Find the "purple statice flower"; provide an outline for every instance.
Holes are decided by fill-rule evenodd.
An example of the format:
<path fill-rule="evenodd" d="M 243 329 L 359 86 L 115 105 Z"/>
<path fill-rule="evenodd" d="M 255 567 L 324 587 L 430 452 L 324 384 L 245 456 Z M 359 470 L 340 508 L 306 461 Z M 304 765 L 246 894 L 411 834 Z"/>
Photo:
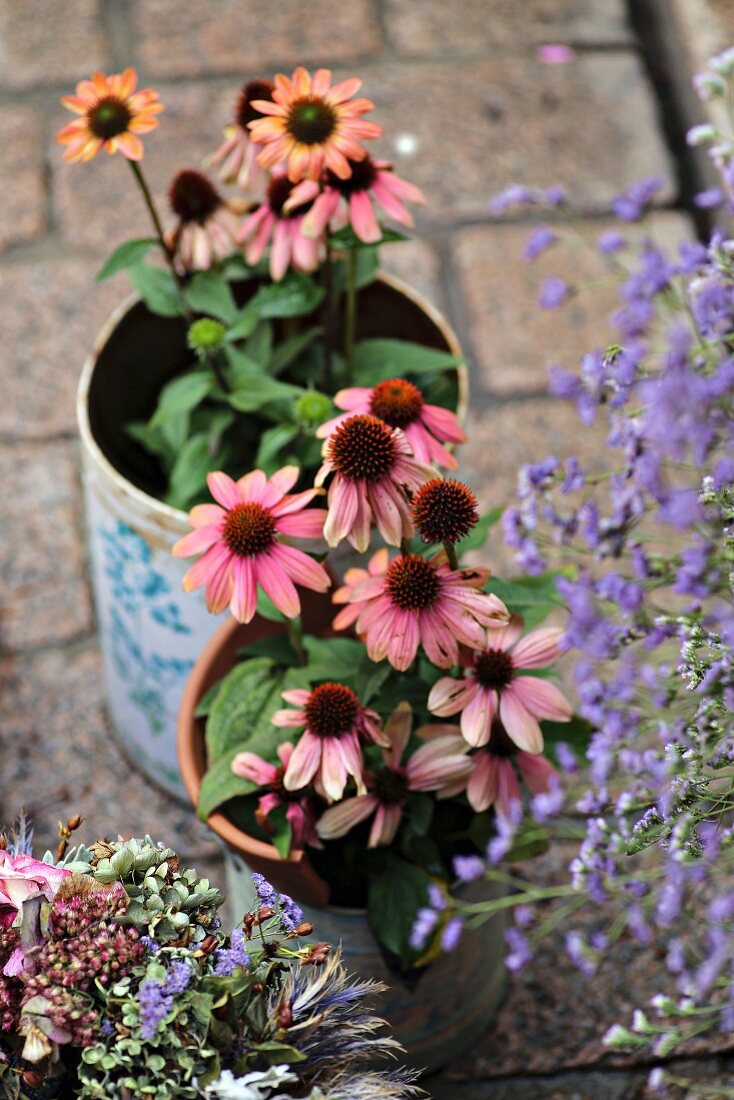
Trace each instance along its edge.
<path fill-rule="evenodd" d="M 625 236 L 617 229 L 608 229 L 600 234 L 597 241 L 597 246 L 600 252 L 607 254 L 613 253 L 622 249 L 626 243 Z"/>
<path fill-rule="evenodd" d="M 719 460 L 714 467 L 712 476 L 714 489 L 719 490 L 734 485 L 734 459 L 726 457 Z"/>
<path fill-rule="evenodd" d="M 172 1010 L 173 1004 L 173 997 L 166 994 L 162 983 L 152 978 L 146 978 L 141 982 L 138 993 L 139 1015 L 141 1033 L 144 1039 L 151 1040 L 155 1038 L 159 1026 Z"/>
<path fill-rule="evenodd" d="M 140 943 L 146 948 L 149 953 L 154 955 L 159 953 L 161 949 L 160 945 L 148 935 L 142 935 L 140 938 Z"/>
<path fill-rule="evenodd" d="M 567 281 L 557 276 L 548 276 L 543 280 L 539 300 L 539 305 L 544 309 L 554 309 L 562 305 L 569 295 L 571 289 Z"/>
<path fill-rule="evenodd" d="M 283 930 L 287 933 L 294 933 L 303 920 L 304 916 L 302 908 L 287 894 L 280 894 L 280 920 Z"/>
<path fill-rule="evenodd" d="M 191 966 L 186 961 L 180 960 L 174 960 L 171 964 L 168 974 L 164 984 L 164 990 L 167 995 L 176 995 L 185 991 L 190 983 L 192 976 Z"/>
<path fill-rule="evenodd" d="M 559 185 L 552 185 L 545 190 L 543 194 L 543 199 L 546 204 L 553 207 L 559 206 L 565 203 L 566 199 L 566 194 L 564 188 Z"/>
<path fill-rule="evenodd" d="M 265 879 L 263 875 L 256 872 L 251 872 L 251 879 L 257 895 L 262 906 L 277 908 L 277 894 L 273 886 Z"/>
<path fill-rule="evenodd" d="M 441 936 L 441 947 L 444 952 L 450 952 L 454 950 L 458 947 L 463 931 L 463 920 L 459 915 L 451 916 L 442 931 Z"/>
<path fill-rule="evenodd" d="M 596 971 L 597 967 L 593 951 L 579 931 L 572 931 L 566 934 L 565 941 L 566 952 L 569 958 L 585 975 L 592 976 Z"/>
<path fill-rule="evenodd" d="M 528 938 L 516 927 L 511 927 L 505 930 L 505 941 L 510 949 L 505 958 L 505 964 L 508 969 L 514 972 L 522 970 L 532 957 L 532 951 Z"/>
<path fill-rule="evenodd" d="M 693 202 L 698 208 L 705 209 L 710 209 L 720 205 L 725 201 L 726 197 L 725 193 L 719 187 L 712 187 L 696 193 L 693 197 Z"/>
<path fill-rule="evenodd" d="M 565 467 L 565 476 L 561 486 L 561 492 L 564 494 L 581 490 L 585 484 L 585 477 L 584 472 L 577 458 L 571 456 L 566 460 Z"/>
<path fill-rule="evenodd" d="M 522 255 L 525 260 L 530 261 L 536 258 L 552 246 L 558 239 L 557 235 L 549 226 L 539 226 L 531 231 L 526 240 Z"/>
<path fill-rule="evenodd" d="M 438 923 L 439 917 L 438 913 L 432 908 L 428 907 L 422 907 L 417 912 L 410 936 L 410 946 L 417 951 L 422 949 L 426 944 L 433 933 Z"/>
<path fill-rule="evenodd" d="M 561 768 L 567 773 L 572 774 L 578 771 L 578 761 L 576 755 L 571 747 L 565 741 L 557 741 L 554 747 L 556 759 Z"/>
<path fill-rule="evenodd" d="M 612 200 L 612 210 L 622 221 L 633 222 L 640 219 L 645 209 L 651 202 L 655 195 L 664 185 L 664 180 L 658 174 L 641 180 L 629 186 Z"/>
<path fill-rule="evenodd" d="M 535 193 L 532 188 L 514 183 L 490 199 L 489 208 L 490 212 L 495 214 L 504 212 L 515 205 L 529 205 L 537 201 Z"/>
<path fill-rule="evenodd" d="M 536 821 L 543 823 L 560 814 L 564 806 L 564 795 L 560 783 L 556 782 L 550 786 L 549 790 L 534 795 L 531 801 L 531 813 Z"/>
<path fill-rule="evenodd" d="M 483 876 L 485 868 L 485 864 L 481 857 L 474 855 L 460 855 L 453 858 L 453 870 L 454 874 L 459 881 L 464 883 L 468 883 Z"/>
<path fill-rule="evenodd" d="M 250 961 L 247 951 L 245 937 L 241 928 L 235 928 L 231 934 L 229 947 L 217 950 L 214 972 L 217 976 L 229 976 L 238 968 L 248 969 Z"/>

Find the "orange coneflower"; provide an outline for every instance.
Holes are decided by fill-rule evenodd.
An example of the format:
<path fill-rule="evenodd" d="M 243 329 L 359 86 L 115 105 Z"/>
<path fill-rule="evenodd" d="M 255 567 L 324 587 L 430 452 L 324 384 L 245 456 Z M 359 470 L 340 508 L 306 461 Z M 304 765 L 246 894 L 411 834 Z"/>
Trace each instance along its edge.
<path fill-rule="evenodd" d="M 60 103 L 80 116 L 68 124 L 57 134 L 57 141 L 68 146 L 64 154 L 65 160 L 72 161 L 90 161 L 103 148 L 111 155 L 119 150 L 130 161 L 139 161 L 143 155 L 143 145 L 138 135 L 153 130 L 158 124 L 157 114 L 165 108 L 154 89 L 145 89 L 135 92 L 138 78 L 135 68 L 128 68 L 123 73 L 106 76 L 98 71 L 94 72 L 91 79 L 78 82 L 75 95 L 63 97 Z"/>
<path fill-rule="evenodd" d="M 305 178 L 318 179 L 327 167 L 339 178 L 348 179 L 352 171 L 349 160 L 358 161 L 367 155 L 359 141 L 381 136 L 380 126 L 360 117 L 374 106 L 368 99 L 352 99 L 363 82 L 355 77 L 332 85 L 330 69 L 318 69 L 312 77 L 304 67 L 298 67 L 290 80 L 282 74 L 276 75 L 272 101 L 254 100 L 252 106 L 266 117 L 248 122 L 253 143 L 265 145 L 257 160 L 261 167 L 270 168 L 282 162 L 286 162 L 288 178 L 296 184 Z"/>

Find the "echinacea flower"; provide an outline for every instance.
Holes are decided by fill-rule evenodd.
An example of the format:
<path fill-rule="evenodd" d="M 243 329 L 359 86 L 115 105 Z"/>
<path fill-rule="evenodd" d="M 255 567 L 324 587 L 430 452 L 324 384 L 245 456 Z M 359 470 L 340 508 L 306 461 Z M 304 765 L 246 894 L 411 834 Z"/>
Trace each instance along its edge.
<path fill-rule="evenodd" d="M 514 765 L 516 765 L 525 784 L 533 794 L 547 793 L 558 779 L 558 773 L 551 763 L 540 753 L 531 753 L 518 749 L 505 730 L 500 720 L 495 718 L 492 724 L 491 733 L 488 745 L 471 754 L 473 770 L 466 785 L 467 798 L 473 810 L 479 814 L 494 806 L 498 815 L 508 820 L 516 820 L 517 805 L 521 803 L 521 792 Z"/>
<path fill-rule="evenodd" d="M 370 558 L 366 569 L 358 567 L 353 567 L 347 570 L 344 575 L 344 584 L 332 594 L 332 603 L 346 605 L 334 618 L 332 625 L 335 630 L 345 629 L 356 621 L 367 601 L 352 600 L 353 594 L 356 588 L 371 577 L 384 575 L 389 563 L 389 551 L 383 547 L 377 551 Z"/>
<path fill-rule="evenodd" d="M 348 178 L 351 172 L 349 160 L 360 161 L 366 154 L 359 141 L 380 137 L 381 127 L 360 117 L 373 108 L 373 103 L 366 99 L 353 99 L 363 82 L 355 77 L 332 85 L 330 70 L 320 68 L 312 76 L 304 67 L 298 67 L 290 80 L 283 73 L 276 76 L 272 100 L 253 100 L 253 107 L 267 117 L 248 122 L 253 142 L 264 146 L 257 159 L 262 168 L 269 168 L 282 163 L 286 164 L 288 177 L 294 184 L 305 178 L 319 179 L 325 169 L 330 169 L 337 177 Z"/>
<path fill-rule="evenodd" d="M 67 145 L 63 158 L 69 162 L 89 161 L 104 148 L 109 155 L 119 152 L 133 162 L 143 158 L 143 145 L 138 135 L 152 131 L 158 124 L 157 114 L 165 108 L 152 88 L 135 91 L 138 78 L 135 68 L 128 68 L 123 73 L 107 76 L 96 70 L 90 79 L 77 83 L 76 94 L 63 97 L 60 103 L 79 116 L 60 130 L 56 139 L 58 143 Z"/>
<path fill-rule="evenodd" d="M 286 202 L 295 187 L 284 173 L 274 173 L 268 184 L 264 201 L 242 224 L 236 236 L 237 243 L 245 246 L 245 254 L 248 264 L 253 265 L 259 261 L 271 241 L 269 266 L 271 277 L 276 282 L 282 280 L 289 266 L 300 272 L 311 272 L 317 269 L 323 247 L 323 240 L 305 236 L 303 232 L 303 219 L 311 204 L 307 203 L 286 209 Z"/>
<path fill-rule="evenodd" d="M 425 196 L 418 188 L 397 176 L 388 162 L 374 159 L 366 154 L 360 161 L 349 161 L 351 173 L 347 178 L 341 178 L 328 168 L 321 181 L 307 179 L 298 184 L 290 200 L 293 204 L 310 201 L 314 204 L 304 220 L 305 235 L 319 237 L 328 231 L 333 219 L 341 213 L 342 201 L 346 208 L 346 218 L 359 238 L 366 243 L 376 243 L 382 239 L 383 233 L 376 215 L 375 203 L 392 219 L 409 228 L 414 225 L 414 220 L 404 202 L 425 203 Z"/>
<path fill-rule="evenodd" d="M 383 752 L 383 766 L 367 779 L 370 791 L 345 800 L 326 810 L 318 822 L 317 831 L 322 839 L 333 839 L 345 835 L 350 829 L 375 814 L 368 841 L 369 848 L 391 844 L 397 832 L 409 792 L 436 791 L 441 798 L 441 790 L 467 778 L 472 770 L 472 763 L 467 754 L 468 748 L 459 735 L 458 727 L 453 735 L 446 735 L 432 739 L 412 753 L 404 764 L 402 759 L 409 740 L 412 726 L 412 710 L 409 704 L 401 703 L 386 722 L 384 731 L 390 744 Z"/>
<path fill-rule="evenodd" d="M 294 750 L 292 742 L 286 742 L 276 747 L 280 765 L 269 763 L 253 752 L 241 752 L 236 755 L 231 764 L 232 771 L 237 775 L 267 789 L 267 793 L 260 796 L 255 814 L 258 825 L 267 830 L 269 814 L 282 805 L 286 805 L 285 816 L 291 827 L 292 847 L 299 849 L 307 843 L 313 846 L 321 847 L 315 828 L 315 815 L 311 801 L 303 791 L 293 792 L 287 791 L 282 780 Z"/>
<path fill-rule="evenodd" d="M 245 191 L 254 190 L 262 175 L 256 159 L 260 149 L 251 140 L 248 123 L 264 116 L 253 105 L 253 100 L 271 100 L 274 84 L 264 77 L 248 82 L 243 86 L 235 104 L 234 123 L 225 128 L 225 140 L 211 157 L 207 163 L 219 168 L 219 177 L 226 183 L 235 183 Z"/>
<path fill-rule="evenodd" d="M 296 791 L 315 781 L 331 801 L 342 797 L 348 778 L 352 776 L 360 793 L 365 791 L 360 736 L 373 743 L 384 743 L 379 716 L 373 711 L 363 706 L 354 692 L 344 685 L 328 682 L 310 690 L 298 689 L 282 692 L 283 699 L 297 709 L 277 710 L 270 720 L 277 727 L 294 728 L 304 727 L 289 761 L 283 779 L 286 791 Z"/>
<path fill-rule="evenodd" d="M 353 387 L 337 392 L 333 402 L 346 412 L 320 426 L 316 433 L 319 438 L 327 438 L 352 415 L 370 415 L 378 418 L 391 427 L 401 429 L 408 441 L 416 460 L 422 463 L 434 463 L 442 468 L 456 469 L 457 459 L 445 448 L 444 443 L 462 444 L 467 438 L 454 413 L 443 407 L 427 404 L 419 388 L 405 379 L 396 378 L 383 381 L 372 387 Z"/>
<path fill-rule="evenodd" d="M 467 536 L 479 520 L 477 496 L 463 483 L 455 479 L 435 478 L 421 487 L 414 495 L 411 504 L 411 515 L 420 538 L 427 544 L 446 543 L 454 544 Z"/>
<path fill-rule="evenodd" d="M 221 260 L 231 255 L 235 247 L 235 235 L 239 226 L 239 221 L 212 183 L 204 174 L 192 169 L 184 169 L 177 173 L 169 187 L 169 200 L 171 208 L 178 220 L 175 229 L 166 236 L 170 248 L 179 255 L 185 271 L 208 270 L 214 260 Z"/>
<path fill-rule="evenodd" d="M 321 486 L 329 474 L 333 474 L 327 497 L 328 514 L 324 529 L 324 535 L 329 546 L 335 546 L 345 538 L 360 552 L 364 552 L 370 541 L 372 518 L 386 542 L 396 546 L 414 533 L 406 490 L 414 491 L 433 476 L 433 469 L 414 458 L 408 441 L 401 430 L 392 428 L 374 415 L 352 415 L 342 421 L 325 442 L 322 451 L 324 462 L 317 474 L 315 484 Z"/>
<path fill-rule="evenodd" d="M 322 593 L 330 587 L 330 579 L 323 567 L 302 551 L 282 543 L 279 537 L 316 538 L 321 537 L 325 514 L 323 510 L 306 508 L 319 491 L 315 489 L 288 495 L 299 475 L 298 467 L 288 465 L 267 478 L 261 470 L 254 470 L 236 482 L 223 472 L 210 473 L 206 481 L 217 504 L 197 504 L 189 514 L 189 521 L 195 529 L 174 545 L 172 554 L 181 557 L 203 554 L 183 578 L 184 590 L 189 591 L 205 585 L 207 606 L 212 613 L 219 614 L 229 605 L 233 615 L 240 622 L 249 623 L 256 614 L 258 585 L 286 617 L 295 618 L 300 612 L 300 602 L 295 583 Z"/>
<path fill-rule="evenodd" d="M 362 609 L 356 623 L 356 632 L 364 639 L 370 658 L 374 661 L 388 660 L 397 670 L 407 671 L 421 644 L 432 663 L 445 669 L 459 662 L 459 644 L 476 648 L 483 646 L 486 628 L 499 626 L 507 621 L 509 613 L 499 597 L 480 591 L 489 577 L 489 569 L 450 569 L 443 553 L 428 559 L 413 554 L 401 555 L 393 559 L 381 575 L 371 577 L 355 587 L 350 596 L 350 603 L 359 603 Z"/>
<path fill-rule="evenodd" d="M 533 631 L 520 640 L 521 627 L 513 623 L 500 630 L 491 631 L 483 645 L 462 656 L 462 663 L 469 674 L 462 680 L 444 676 L 433 686 L 427 705 L 432 714 L 451 716 L 461 712 L 461 730 L 468 743 L 476 748 L 487 744 L 495 715 L 499 716 L 508 735 L 517 747 L 530 753 L 540 753 L 543 747 L 543 737 L 538 720 L 546 718 L 559 722 L 569 721 L 572 715 L 571 706 L 556 686 L 544 679 L 522 673 L 549 666 L 559 655 L 559 640 L 563 632 L 559 629 L 545 628 Z"/>

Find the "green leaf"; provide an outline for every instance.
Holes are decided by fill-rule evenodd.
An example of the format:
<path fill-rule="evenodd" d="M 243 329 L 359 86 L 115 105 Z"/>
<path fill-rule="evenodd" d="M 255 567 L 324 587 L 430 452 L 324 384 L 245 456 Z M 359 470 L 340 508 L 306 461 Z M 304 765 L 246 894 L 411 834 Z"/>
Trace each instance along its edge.
<path fill-rule="evenodd" d="M 489 530 L 499 522 L 505 510 L 504 506 L 498 506 L 481 516 L 478 523 L 470 533 L 456 544 L 457 554 L 461 555 L 475 549 L 483 547 L 487 539 Z"/>
<path fill-rule="evenodd" d="M 278 375 L 295 361 L 323 332 L 323 326 L 312 326 L 280 343 L 273 351 L 268 366 L 268 370 L 271 375 Z"/>
<path fill-rule="evenodd" d="M 368 919 L 374 935 L 395 955 L 399 956 L 407 964 L 417 956 L 410 944 L 410 937 L 418 910 L 427 904 L 428 892 L 432 879 L 422 868 L 394 857 L 385 869 L 372 883 L 369 894 L 368 909 Z"/>
<path fill-rule="evenodd" d="M 290 854 L 292 843 L 292 827 L 286 816 L 287 806 L 283 804 L 268 815 L 268 825 L 274 829 L 270 837 L 272 842 L 282 859 L 287 859 Z"/>
<path fill-rule="evenodd" d="M 355 690 L 361 702 L 366 705 L 376 694 L 391 674 L 392 668 L 387 661 L 373 662 L 365 652 L 357 672 Z"/>
<path fill-rule="evenodd" d="M 186 288 L 186 298 L 191 309 L 195 312 L 214 317 L 228 324 L 232 323 L 238 315 L 238 310 L 229 284 L 219 272 L 211 270 L 196 272 Z"/>
<path fill-rule="evenodd" d="M 211 687 L 202 697 L 199 701 L 195 709 L 195 717 L 205 717 L 209 714 L 212 705 L 220 689 L 220 681 Z"/>
<path fill-rule="evenodd" d="M 427 835 L 433 818 L 434 799 L 426 794 L 413 794 L 409 800 L 409 821 L 410 827 L 415 834 L 422 837 Z"/>
<path fill-rule="evenodd" d="M 330 238 L 330 244 L 336 248 L 359 249 L 375 249 L 375 244 L 365 242 L 358 237 L 351 225 L 347 225 L 333 233 Z M 411 238 L 396 230 L 381 226 L 382 236 L 378 244 L 406 241 Z"/>
<path fill-rule="evenodd" d="M 116 247 L 95 277 L 95 282 L 101 282 L 122 270 L 129 268 L 141 263 L 151 247 L 159 243 L 156 238 L 150 237 L 148 238 L 140 238 L 127 241 Z"/>
<path fill-rule="evenodd" d="M 183 304 L 178 287 L 172 275 L 164 270 L 144 263 L 129 268 L 129 277 L 143 300 L 151 312 L 164 316 L 172 317 L 179 316 L 183 313 Z"/>
<path fill-rule="evenodd" d="M 301 388 L 280 381 L 263 374 L 253 372 L 246 380 L 241 374 L 238 380 L 238 388 L 227 395 L 228 403 L 236 410 L 242 412 L 254 412 L 271 402 L 286 399 L 290 400 L 300 395 L 304 392 Z"/>
<path fill-rule="evenodd" d="M 226 334 L 227 339 L 232 340 L 245 339 L 253 333 L 259 322 L 259 317 L 257 312 L 249 309 L 248 305 L 240 311 L 237 318 L 229 329 Z"/>
<path fill-rule="evenodd" d="M 165 500 L 173 507 L 184 508 L 190 500 L 201 492 L 206 483 L 206 475 L 217 467 L 218 458 L 212 456 L 209 450 L 207 433 L 197 433 L 189 438 L 184 444 L 171 471 L 169 479 L 169 489 Z"/>
<path fill-rule="evenodd" d="M 297 667 L 300 663 L 300 658 L 293 646 L 290 637 L 286 634 L 279 634 L 247 644 L 237 651 L 237 659 L 247 659 L 255 657 L 265 657 L 272 661 L 275 665 Z"/>
<path fill-rule="evenodd" d="M 295 1048 L 274 1040 L 270 1040 L 253 1046 L 253 1051 L 257 1052 L 258 1058 L 262 1058 L 267 1065 L 296 1064 L 305 1060 L 306 1056 Z"/>
<path fill-rule="evenodd" d="M 257 606 L 257 614 L 270 621 L 281 622 L 285 622 L 285 617 L 265 593 L 261 589 L 258 593 Z"/>
<path fill-rule="evenodd" d="M 274 339 L 273 325 L 268 321 L 262 320 L 247 341 L 243 350 L 246 356 L 257 364 L 263 369 L 267 368 L 271 357 Z"/>
<path fill-rule="evenodd" d="M 235 775 L 231 768 L 232 761 L 240 750 L 239 746 L 233 746 L 212 765 L 208 769 L 202 780 L 199 797 L 198 814 L 201 820 L 205 820 L 217 808 L 232 798 L 244 796 L 254 793 L 258 789 L 257 784 Z"/>
<path fill-rule="evenodd" d="M 173 379 L 162 388 L 156 410 L 149 423 L 150 428 L 158 427 L 167 420 L 171 419 L 196 407 L 214 387 L 214 379 L 208 371 L 196 371 Z"/>
<path fill-rule="evenodd" d="M 313 682 L 320 680 L 332 680 L 340 682 L 346 679 L 356 682 L 358 672 L 364 656 L 364 647 L 360 642 L 349 638 L 321 638 L 308 635 L 302 640 L 309 658 L 307 668 L 309 679 Z"/>
<path fill-rule="evenodd" d="M 286 456 L 284 452 L 287 447 L 296 437 L 299 431 L 297 425 L 283 422 L 265 430 L 260 437 L 259 445 L 254 465 L 258 468 L 264 469 L 266 473 L 274 472 L 274 468 L 284 465 L 282 461 Z"/>
<path fill-rule="evenodd" d="M 360 341 L 355 345 L 353 359 L 355 373 L 361 384 L 374 384 L 388 378 L 445 371 L 457 365 L 462 361 L 448 352 L 428 347 L 408 341 L 384 338 L 373 338 Z"/>
<path fill-rule="evenodd" d="M 508 581 L 492 576 L 488 581 L 486 589 L 495 594 L 505 603 L 509 610 L 522 616 L 526 628 L 531 629 L 538 625 L 553 611 L 563 605 L 555 589 L 555 573 L 546 573 L 536 577 L 523 577 Z"/>
<path fill-rule="evenodd" d="M 220 690 L 212 707 L 206 727 L 206 741 L 209 764 L 216 762 L 225 751 L 234 745 L 241 745 L 257 722 L 263 710 L 273 699 L 277 700 L 278 680 L 273 674 L 273 662 L 266 658 L 254 658 L 236 665 L 221 682 Z M 271 712 L 278 708 L 276 701 Z"/>
<path fill-rule="evenodd" d="M 318 307 L 325 294 L 324 288 L 317 285 L 312 278 L 302 273 L 291 271 L 281 282 L 268 284 L 260 288 L 248 304 L 248 308 L 258 312 L 260 317 L 272 319 L 299 316 L 311 313 Z"/>
<path fill-rule="evenodd" d="M 594 728 L 587 720 L 578 715 L 574 715 L 569 722 L 563 723 L 546 720 L 541 721 L 540 725 L 547 750 L 552 758 L 557 763 L 556 745 L 560 742 L 566 743 L 573 751 L 581 763 L 584 761 Z"/>

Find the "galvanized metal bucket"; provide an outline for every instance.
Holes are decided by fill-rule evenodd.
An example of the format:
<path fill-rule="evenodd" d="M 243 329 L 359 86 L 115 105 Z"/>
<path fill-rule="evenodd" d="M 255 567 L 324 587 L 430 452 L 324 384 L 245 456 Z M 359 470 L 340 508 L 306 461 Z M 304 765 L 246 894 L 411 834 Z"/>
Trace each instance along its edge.
<path fill-rule="evenodd" d="M 176 718 L 186 679 L 203 647 L 222 621 L 207 613 L 203 598 L 184 594 L 181 581 L 190 563 L 171 557 L 171 546 L 189 530 L 185 513 L 161 503 L 155 495 L 164 488 L 152 461 L 133 445 L 125 427 L 132 420 L 148 420 L 162 386 L 188 362 L 184 321 L 152 315 L 135 295 L 115 310 L 102 330 L 83 369 L 77 396 L 77 416 L 81 440 L 84 495 L 93 585 L 102 650 L 109 717 L 121 747 L 130 761 L 153 781 L 186 802 L 176 760 Z M 440 314 L 416 292 L 395 278 L 381 275 L 376 283 L 360 293 L 360 334 L 398 336 L 462 355 L 457 338 Z M 459 414 L 467 408 L 467 375 L 464 367 L 458 370 Z"/>

